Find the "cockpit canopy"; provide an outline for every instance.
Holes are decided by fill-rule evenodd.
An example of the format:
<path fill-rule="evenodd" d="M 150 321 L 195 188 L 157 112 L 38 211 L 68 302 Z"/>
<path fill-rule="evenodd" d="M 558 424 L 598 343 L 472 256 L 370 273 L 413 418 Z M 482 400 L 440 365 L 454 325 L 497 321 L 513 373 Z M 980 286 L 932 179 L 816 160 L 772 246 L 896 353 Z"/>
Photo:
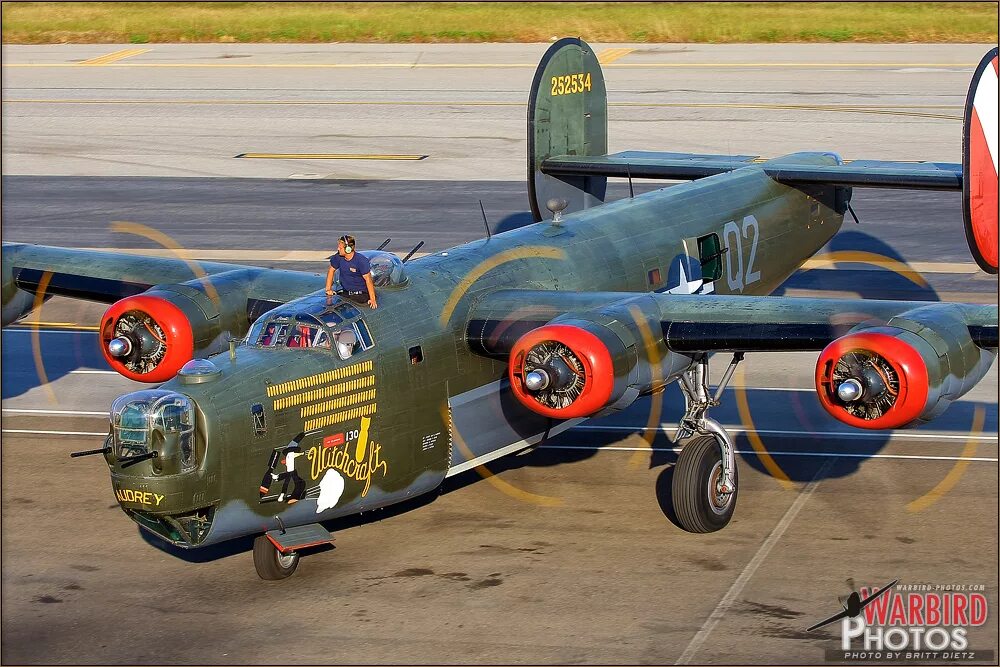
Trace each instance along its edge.
<path fill-rule="evenodd" d="M 360 351 L 370 349 L 375 344 L 360 311 L 351 303 L 336 296 L 317 295 L 297 300 L 262 315 L 251 328 L 246 340 L 247 345 L 259 348 L 303 348 L 325 350 L 335 350 L 341 359 L 347 359 Z"/>
<path fill-rule="evenodd" d="M 392 288 L 405 286 L 408 280 L 406 276 L 403 262 L 394 254 L 386 251 L 373 250 L 359 252 L 370 260 L 372 281 L 376 288 Z M 339 270 L 336 270 L 334 280 L 334 290 L 340 290 L 340 281 Z"/>

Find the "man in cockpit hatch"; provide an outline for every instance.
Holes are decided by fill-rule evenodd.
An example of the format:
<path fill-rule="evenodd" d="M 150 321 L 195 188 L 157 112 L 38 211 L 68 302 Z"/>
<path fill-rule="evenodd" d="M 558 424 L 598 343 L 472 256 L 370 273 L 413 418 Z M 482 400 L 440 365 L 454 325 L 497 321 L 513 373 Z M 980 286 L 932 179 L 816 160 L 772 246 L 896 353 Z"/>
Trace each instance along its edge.
<path fill-rule="evenodd" d="M 338 252 L 331 257 L 326 283 L 326 295 L 333 295 L 332 285 L 335 271 L 339 270 L 343 296 L 358 304 L 367 304 L 373 309 L 377 308 L 377 303 L 374 284 L 372 279 L 370 263 L 367 257 L 356 252 L 355 237 L 348 235 L 343 235 L 338 241 Z"/>

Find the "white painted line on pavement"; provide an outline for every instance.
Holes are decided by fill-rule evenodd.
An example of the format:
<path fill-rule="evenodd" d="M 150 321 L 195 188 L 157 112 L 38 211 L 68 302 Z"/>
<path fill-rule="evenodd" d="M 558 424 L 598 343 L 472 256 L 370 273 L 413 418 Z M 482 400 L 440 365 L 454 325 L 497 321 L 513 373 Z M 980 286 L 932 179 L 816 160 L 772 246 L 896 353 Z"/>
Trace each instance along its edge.
<path fill-rule="evenodd" d="M 870 439 L 889 435 L 893 438 L 907 440 L 959 440 L 963 441 L 973 440 L 989 442 L 997 441 L 998 433 L 991 433 L 980 435 L 968 434 L 920 433 L 900 431 L 837 432 L 833 431 L 800 431 L 788 430 L 748 429 L 733 425 L 723 425 L 723 428 L 731 433 L 741 433 L 754 432 L 761 435 L 822 436 L 833 438 L 855 438 Z M 617 432 L 643 432 L 651 429 L 640 426 L 602 425 L 583 425 L 575 427 L 571 430 L 587 430 Z M 657 430 L 661 430 L 669 436 L 675 425 L 663 423 Z"/>
<path fill-rule="evenodd" d="M 1000 459 L 983 457 L 942 456 L 926 455 L 904 455 L 831 452 L 787 451 L 772 451 L 768 450 L 767 454 L 774 456 L 792 456 L 846 458 L 862 458 L 934 460 L 989 462 L 998 463 Z M 597 451 L 618 451 L 633 452 L 637 451 L 656 452 L 670 452 L 677 453 L 681 451 L 680 447 L 670 448 L 600 446 L 543 445 L 538 448 Z M 759 455 L 755 450 L 734 450 L 736 454 Z"/>
<path fill-rule="evenodd" d="M 688 664 L 740 595 L 749 581 L 814 491 L 833 463 L 829 459 L 817 472 L 808 485 L 804 488 L 730 588 L 682 653 L 675 664 Z"/>

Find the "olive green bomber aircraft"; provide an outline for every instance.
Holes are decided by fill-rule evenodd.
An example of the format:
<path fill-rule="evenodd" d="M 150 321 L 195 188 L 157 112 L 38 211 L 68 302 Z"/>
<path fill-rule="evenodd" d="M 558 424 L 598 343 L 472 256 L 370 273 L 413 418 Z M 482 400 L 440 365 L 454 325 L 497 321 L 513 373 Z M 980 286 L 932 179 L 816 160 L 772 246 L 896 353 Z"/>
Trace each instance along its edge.
<path fill-rule="evenodd" d="M 607 104 L 604 77 L 592 49 L 580 39 L 563 39 L 550 46 L 536 71 L 528 102 L 528 191 L 537 223 L 406 262 L 382 250 L 367 252 L 380 299 L 377 311 L 325 293 L 323 275 L 22 244 L 3 245 L 3 325 L 11 324 L 53 294 L 112 304 L 100 321 L 101 348 L 110 366 L 128 378 L 160 385 L 115 399 L 104 446 L 87 453 L 104 455 L 117 502 L 142 528 L 175 545 L 192 549 L 254 534 L 253 559 L 260 577 L 280 580 L 295 571 L 301 550 L 332 541 L 321 522 L 396 503 L 438 488 L 445 478 L 531 446 L 588 418 L 610 414 L 677 380 L 687 401 L 674 439 L 681 446 L 672 485 L 678 523 L 691 532 L 718 531 L 733 517 L 739 486 L 732 439 L 708 414 L 744 353 L 760 351 L 819 351 L 815 377 L 818 400 L 838 420 L 858 428 L 895 429 L 930 421 L 982 379 L 997 355 L 997 307 L 967 304 L 767 297 L 840 230 L 854 186 L 964 190 L 965 228 L 973 256 L 985 271 L 997 272 L 997 49 L 978 66 L 968 96 L 962 164 L 844 161 L 831 152 L 799 153 L 778 158 L 645 152 L 607 154 Z M 678 185 L 604 204 L 608 177 L 683 179 Z M 734 354 L 720 387 L 709 387 L 708 364 L 711 353 Z"/>

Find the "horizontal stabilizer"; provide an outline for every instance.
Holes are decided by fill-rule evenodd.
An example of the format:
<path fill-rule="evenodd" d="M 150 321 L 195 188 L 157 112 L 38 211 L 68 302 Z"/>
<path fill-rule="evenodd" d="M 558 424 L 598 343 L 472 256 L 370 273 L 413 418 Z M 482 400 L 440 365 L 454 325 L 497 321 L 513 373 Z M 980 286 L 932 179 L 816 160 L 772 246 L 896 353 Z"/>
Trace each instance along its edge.
<path fill-rule="evenodd" d="M 740 155 L 735 156 L 641 151 L 630 151 L 604 156 L 559 156 L 546 159 L 541 166 L 541 172 L 554 176 L 586 175 L 683 180 L 694 180 L 732 171 L 739 168 L 756 165 L 775 180 L 789 185 L 816 184 L 856 187 L 957 190 L 962 190 L 962 165 L 932 162 L 896 162 L 872 160 L 860 160 L 834 165 L 798 164 L 786 157 L 776 161 L 765 161 L 756 156 Z"/>
<path fill-rule="evenodd" d="M 541 172 L 552 176 L 593 175 L 608 177 L 623 177 L 686 180 L 693 180 L 728 172 L 753 163 L 757 156 L 736 156 L 648 151 L 628 151 L 604 156 L 559 156 L 546 159 L 541 166 Z"/>
<path fill-rule="evenodd" d="M 783 164 L 779 166 L 763 165 L 764 171 L 774 180 L 788 185 L 819 184 L 854 187 L 948 190 L 962 190 L 962 168 L 961 164 L 922 162 L 894 162 L 871 160 L 858 160 L 839 165 L 805 165 Z"/>

